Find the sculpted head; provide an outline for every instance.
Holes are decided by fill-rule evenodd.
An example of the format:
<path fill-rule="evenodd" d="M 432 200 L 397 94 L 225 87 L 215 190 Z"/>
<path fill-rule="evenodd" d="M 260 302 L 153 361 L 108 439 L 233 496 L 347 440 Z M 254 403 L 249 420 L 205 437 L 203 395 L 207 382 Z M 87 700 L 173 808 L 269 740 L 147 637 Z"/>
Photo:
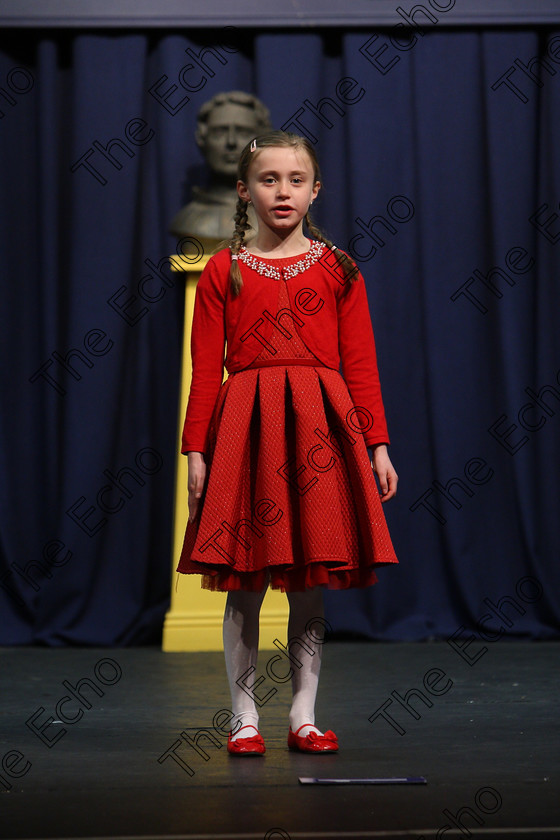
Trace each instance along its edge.
<path fill-rule="evenodd" d="M 269 109 L 256 97 L 242 91 L 232 91 L 218 94 L 202 105 L 197 116 L 196 141 L 213 173 L 222 178 L 236 180 L 237 165 L 241 151 L 254 136 L 268 132 L 271 127 Z"/>

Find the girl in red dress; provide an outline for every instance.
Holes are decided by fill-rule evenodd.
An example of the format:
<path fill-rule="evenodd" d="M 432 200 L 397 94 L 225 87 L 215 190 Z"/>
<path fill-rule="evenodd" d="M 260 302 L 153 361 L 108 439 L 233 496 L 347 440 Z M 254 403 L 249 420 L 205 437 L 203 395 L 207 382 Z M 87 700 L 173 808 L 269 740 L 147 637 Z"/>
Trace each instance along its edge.
<path fill-rule="evenodd" d="M 191 339 L 193 371 L 181 451 L 188 456 L 189 519 L 178 572 L 202 574 L 202 588 L 228 592 L 223 625 L 224 647 L 233 713 L 227 751 L 236 755 L 263 754 L 266 746 L 258 730 L 257 700 L 263 706 L 263 690 L 256 676 L 260 607 L 268 585 L 286 592 L 289 602 L 288 644 L 274 660 L 283 664 L 281 681 L 292 680 L 293 700 L 289 716 L 288 747 L 305 752 L 335 752 L 338 748 L 336 734 L 316 728 L 314 713 L 324 635 L 322 590 L 369 586 L 377 582 L 374 567 L 397 562 L 381 505 L 395 495 L 398 478 L 387 453 L 388 438 L 364 280 L 352 260 L 328 240 L 310 221 L 309 208 L 320 191 L 321 179 L 315 151 L 306 138 L 277 130 L 255 138 L 240 154 L 235 230 L 230 244 L 210 259 L 197 284 Z M 254 208 L 259 223 L 255 239 L 245 248 L 249 202 Z M 312 238 L 303 236 L 303 220 Z M 222 384 L 224 364 L 229 376 Z"/>

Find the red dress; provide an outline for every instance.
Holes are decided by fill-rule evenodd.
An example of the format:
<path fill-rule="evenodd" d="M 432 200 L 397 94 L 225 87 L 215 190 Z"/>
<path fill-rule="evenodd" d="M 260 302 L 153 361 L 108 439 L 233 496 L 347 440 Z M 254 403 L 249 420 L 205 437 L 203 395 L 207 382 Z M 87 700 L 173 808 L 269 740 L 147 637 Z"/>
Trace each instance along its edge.
<path fill-rule="evenodd" d="M 277 330 L 248 368 L 230 374 L 219 390 L 209 430 L 205 459 L 207 466 L 206 483 L 194 522 L 188 522 L 178 572 L 202 574 L 202 588 L 224 591 L 237 590 L 261 591 L 267 583 L 284 591 L 299 591 L 319 585 L 334 589 L 369 586 L 377 582 L 374 567 L 398 562 L 391 542 L 364 438 L 346 383 L 339 372 L 323 365 L 304 343 L 297 329 Z M 278 310 L 289 305 L 285 279 L 280 279 Z M 278 265 L 279 261 L 258 259 L 258 263 Z"/>

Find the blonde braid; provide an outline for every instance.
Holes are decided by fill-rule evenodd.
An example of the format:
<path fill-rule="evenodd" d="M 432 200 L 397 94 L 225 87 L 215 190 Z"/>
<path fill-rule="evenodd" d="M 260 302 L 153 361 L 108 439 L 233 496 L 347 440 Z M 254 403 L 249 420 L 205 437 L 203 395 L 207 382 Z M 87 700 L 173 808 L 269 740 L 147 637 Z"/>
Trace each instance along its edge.
<path fill-rule="evenodd" d="M 236 211 L 234 215 L 235 229 L 229 245 L 232 255 L 237 255 L 244 244 L 245 232 L 251 228 L 248 219 L 247 209 L 248 203 L 239 197 L 236 206 Z M 236 259 L 232 259 L 230 270 L 231 288 L 234 296 L 238 296 L 243 285 L 241 272 Z"/>
<path fill-rule="evenodd" d="M 308 229 L 312 236 L 320 242 L 324 244 L 333 251 L 342 268 L 345 277 L 350 283 L 355 282 L 358 278 L 359 269 L 351 258 L 334 245 L 312 221 L 308 210 L 305 216 L 305 221 Z"/>

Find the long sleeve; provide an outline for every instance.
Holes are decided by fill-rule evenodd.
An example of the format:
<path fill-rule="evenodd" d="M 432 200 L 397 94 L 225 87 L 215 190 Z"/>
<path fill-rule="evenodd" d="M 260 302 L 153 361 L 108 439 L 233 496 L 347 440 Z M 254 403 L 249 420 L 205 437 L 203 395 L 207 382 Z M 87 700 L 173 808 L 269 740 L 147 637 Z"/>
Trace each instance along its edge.
<path fill-rule="evenodd" d="M 226 335 L 225 322 L 225 291 L 228 281 L 218 269 L 215 259 L 211 259 L 203 271 L 197 285 L 191 335 L 192 378 L 182 438 L 181 450 L 184 455 L 189 451 L 206 452 L 208 431 L 219 390 L 223 380 Z"/>
<path fill-rule="evenodd" d="M 353 418 L 353 423 L 361 425 L 365 442 L 368 446 L 380 443 L 389 444 L 389 440 L 380 385 L 374 336 L 369 310 L 365 282 L 361 274 L 353 284 L 347 281 L 340 295 L 338 303 L 338 319 L 339 353 L 341 358 L 342 372 L 355 407 L 360 409 Z"/>

